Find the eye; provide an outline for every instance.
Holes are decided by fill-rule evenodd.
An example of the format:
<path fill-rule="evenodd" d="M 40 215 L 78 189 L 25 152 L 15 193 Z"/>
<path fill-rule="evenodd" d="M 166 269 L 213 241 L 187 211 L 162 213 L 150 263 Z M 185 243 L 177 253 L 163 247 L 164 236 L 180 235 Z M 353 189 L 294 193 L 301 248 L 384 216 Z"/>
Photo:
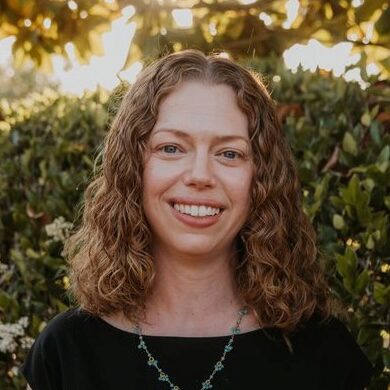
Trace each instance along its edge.
<path fill-rule="evenodd" d="M 239 158 L 241 158 L 243 157 L 242 154 L 233 150 L 227 150 L 223 152 L 220 154 L 225 154 L 229 160 L 234 160 L 237 158 L 234 158 L 235 156 Z"/>
<path fill-rule="evenodd" d="M 161 146 L 158 150 L 168 154 L 175 154 L 175 150 L 178 150 L 178 147 L 174 145 L 170 144 L 165 145 Z"/>

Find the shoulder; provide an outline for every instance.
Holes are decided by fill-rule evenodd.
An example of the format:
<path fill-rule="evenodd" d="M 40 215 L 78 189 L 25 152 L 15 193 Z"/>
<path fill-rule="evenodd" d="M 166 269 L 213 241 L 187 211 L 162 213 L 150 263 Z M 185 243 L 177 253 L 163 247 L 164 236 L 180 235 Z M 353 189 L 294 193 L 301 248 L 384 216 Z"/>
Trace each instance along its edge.
<path fill-rule="evenodd" d="M 35 340 L 35 349 L 40 350 L 53 354 L 72 346 L 76 342 L 89 334 L 91 327 L 90 323 L 93 317 L 89 314 L 78 307 L 74 307 L 56 315 L 50 320 Z"/>
<path fill-rule="evenodd" d="M 303 337 L 309 337 L 332 336 L 336 337 L 345 336 L 346 334 L 351 335 L 345 323 L 333 315 L 325 320 L 321 318 L 318 314 L 313 314 L 311 318 L 307 321 L 301 323 L 293 334 L 293 336 L 298 338 Z"/>
<path fill-rule="evenodd" d="M 60 377 L 63 361 L 61 357 L 65 351 L 70 350 L 72 345 L 74 345 L 74 331 L 78 325 L 86 316 L 77 308 L 73 308 L 57 315 L 51 319 L 35 340 L 27 355 L 25 360 L 20 368 L 28 383 L 35 389 L 61 389 Z"/>
<path fill-rule="evenodd" d="M 349 330 L 344 322 L 334 316 L 332 316 L 325 320 L 321 319 L 318 315 L 313 315 L 310 320 L 300 326 L 293 335 L 293 338 L 298 345 L 305 344 L 319 348 L 327 349 L 328 350 L 337 347 L 337 353 L 351 353 L 362 352 L 354 337 Z"/>
<path fill-rule="evenodd" d="M 328 377 L 333 376 L 340 378 L 344 384 L 345 388 L 352 389 L 363 389 L 369 382 L 374 373 L 374 368 L 370 361 L 344 322 L 333 316 L 323 322 L 318 316 L 313 316 L 293 337 L 293 343 L 297 350 L 300 354 L 309 356 L 319 362 Z"/>
<path fill-rule="evenodd" d="M 72 333 L 75 330 L 80 328 L 80 325 L 82 325 L 92 317 L 78 307 L 74 307 L 67 310 L 63 312 L 58 314 L 49 321 L 41 333 L 42 337 L 64 336 L 70 332 Z"/>
<path fill-rule="evenodd" d="M 82 345 L 82 343 L 89 335 L 93 336 L 92 316 L 79 308 L 75 307 L 58 314 L 49 321 L 45 327 L 36 338 L 25 359 L 20 369 L 33 389 L 60 389 L 61 374 L 64 362 L 70 357 L 74 357 L 75 347 Z"/>

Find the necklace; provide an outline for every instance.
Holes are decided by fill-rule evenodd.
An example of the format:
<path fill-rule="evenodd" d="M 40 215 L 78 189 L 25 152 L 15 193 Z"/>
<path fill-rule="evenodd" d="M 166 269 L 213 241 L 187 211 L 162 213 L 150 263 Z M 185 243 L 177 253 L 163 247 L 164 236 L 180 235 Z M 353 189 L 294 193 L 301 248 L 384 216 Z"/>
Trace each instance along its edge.
<path fill-rule="evenodd" d="M 243 307 L 238 312 L 239 316 L 235 326 L 231 328 L 232 334 L 228 342 L 224 347 L 224 351 L 220 359 L 214 366 L 214 368 L 208 379 L 203 382 L 202 385 L 201 390 L 206 390 L 212 388 L 211 381 L 216 373 L 224 368 L 223 362 L 225 359 L 227 353 L 233 349 L 233 343 L 235 335 L 240 333 L 240 324 L 243 316 L 248 313 L 247 307 Z M 172 390 L 181 390 L 179 386 L 173 384 L 168 375 L 158 366 L 158 362 L 152 355 L 149 351 L 146 345 L 141 332 L 141 328 L 138 323 L 134 328 L 139 337 L 138 349 L 143 349 L 147 355 L 148 359 L 147 364 L 150 366 L 154 366 L 157 371 L 159 375 L 158 379 L 163 382 L 167 382 Z"/>

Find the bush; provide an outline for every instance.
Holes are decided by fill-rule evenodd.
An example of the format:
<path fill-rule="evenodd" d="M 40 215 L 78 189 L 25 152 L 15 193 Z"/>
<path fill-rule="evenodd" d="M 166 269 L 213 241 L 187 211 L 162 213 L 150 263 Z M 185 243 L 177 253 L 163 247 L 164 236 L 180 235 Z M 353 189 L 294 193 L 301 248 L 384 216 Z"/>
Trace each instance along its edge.
<path fill-rule="evenodd" d="M 312 73 L 299 70 L 295 75 L 273 60 L 260 62 L 255 60 L 245 64 L 266 74 L 274 98 L 279 102 L 278 111 L 297 161 L 304 197 L 304 207 L 318 233 L 318 243 L 333 292 L 345 305 L 348 311 L 348 327 L 377 370 L 369 389 L 385 389 L 389 380 L 390 359 L 388 330 L 390 298 L 389 276 L 390 142 L 390 114 L 385 110 L 389 92 L 388 84 L 370 79 L 371 86 L 364 91 L 355 83 L 350 83 L 322 72 Z M 25 388 L 25 382 L 16 369 L 24 359 L 26 351 L 48 320 L 71 304 L 67 294 L 68 281 L 62 248 L 73 222 L 78 221 L 83 192 L 92 174 L 95 159 L 99 154 L 109 120 L 114 114 L 122 95 L 123 86 L 108 101 L 102 90 L 79 99 L 59 95 L 50 91 L 10 104 L 3 100 L 0 105 L 0 260 L 0 281 L 2 288 L 0 294 L 0 388 Z"/>
<path fill-rule="evenodd" d="M 0 173 L 0 256 L 1 264 L 0 319 L 5 324 L 10 324 L 0 332 L 0 389 L 25 388 L 24 382 L 16 373 L 16 368 L 25 356 L 26 349 L 21 345 L 30 346 L 32 339 L 25 340 L 25 333 L 34 337 L 44 328 L 46 320 L 67 308 L 70 303 L 65 293 L 68 283 L 65 264 L 61 255 L 63 242 L 70 228 L 69 222 L 74 220 L 83 191 L 90 177 L 94 158 L 102 142 L 108 118 L 106 100 L 101 92 L 80 99 L 62 96 L 48 90 L 44 93 L 10 104 L 3 100 L 0 107 L 0 154 L 1 158 Z M 14 331 L 12 325 L 22 317 L 27 317 L 29 323 L 23 322 L 25 326 Z"/>

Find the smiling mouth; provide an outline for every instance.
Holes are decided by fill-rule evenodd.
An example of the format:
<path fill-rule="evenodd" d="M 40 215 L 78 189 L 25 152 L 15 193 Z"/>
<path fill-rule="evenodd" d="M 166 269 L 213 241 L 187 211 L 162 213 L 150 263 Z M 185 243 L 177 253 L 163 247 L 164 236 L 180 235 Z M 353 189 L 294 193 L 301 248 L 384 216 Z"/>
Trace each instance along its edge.
<path fill-rule="evenodd" d="M 182 215 L 185 215 L 189 217 L 200 218 L 206 218 L 219 217 L 226 210 L 223 208 L 219 208 L 200 205 L 201 206 L 195 205 L 180 205 L 176 204 L 176 208 L 174 202 L 170 202 L 169 204 L 171 208 L 172 208 L 176 211 Z"/>

